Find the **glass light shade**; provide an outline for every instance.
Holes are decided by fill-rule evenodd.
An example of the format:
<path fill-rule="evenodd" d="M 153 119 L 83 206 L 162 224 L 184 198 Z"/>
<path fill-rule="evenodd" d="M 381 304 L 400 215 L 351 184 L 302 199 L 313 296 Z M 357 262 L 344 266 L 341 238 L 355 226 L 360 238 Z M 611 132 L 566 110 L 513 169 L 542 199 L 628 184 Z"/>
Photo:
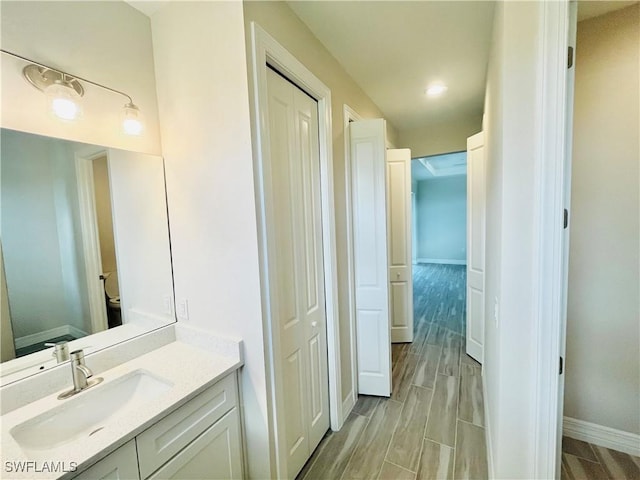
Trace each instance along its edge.
<path fill-rule="evenodd" d="M 73 88 L 62 83 L 54 83 L 46 88 L 45 92 L 47 100 L 48 108 L 49 112 L 56 117 L 62 120 L 71 121 L 78 119 L 82 115 L 82 110 L 80 101 L 81 97 Z"/>
<path fill-rule="evenodd" d="M 131 103 L 124 105 L 123 112 L 122 128 L 125 134 L 135 136 L 141 135 L 144 129 L 144 121 L 143 116 L 138 107 Z"/>

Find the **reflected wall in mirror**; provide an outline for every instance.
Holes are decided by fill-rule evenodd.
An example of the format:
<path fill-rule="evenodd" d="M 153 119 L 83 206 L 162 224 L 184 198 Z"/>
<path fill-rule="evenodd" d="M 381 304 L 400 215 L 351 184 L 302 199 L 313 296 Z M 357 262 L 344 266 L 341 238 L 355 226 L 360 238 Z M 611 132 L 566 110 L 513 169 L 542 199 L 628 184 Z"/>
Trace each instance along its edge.
<path fill-rule="evenodd" d="M 46 344 L 70 340 L 72 348 L 90 349 L 104 346 L 103 337 L 109 337 L 109 344 L 173 322 L 173 289 L 163 161 L 161 157 L 101 147 L 3 129 L 1 133 L 0 182 L 1 192 L 0 251 L 2 290 L 1 354 L 3 363 L 3 376 L 27 368 L 42 368 L 40 364 L 51 359 L 52 348 Z"/>

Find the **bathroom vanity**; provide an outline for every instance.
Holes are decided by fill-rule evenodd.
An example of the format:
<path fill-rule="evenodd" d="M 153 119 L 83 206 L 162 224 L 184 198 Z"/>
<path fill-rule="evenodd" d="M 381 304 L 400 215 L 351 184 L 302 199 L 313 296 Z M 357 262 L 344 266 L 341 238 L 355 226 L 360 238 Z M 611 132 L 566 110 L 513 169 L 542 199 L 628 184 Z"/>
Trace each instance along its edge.
<path fill-rule="evenodd" d="M 2 452 L 2 479 L 149 479 L 243 479 L 243 447 L 237 370 L 242 366 L 241 342 L 225 339 L 177 325 L 171 325 L 136 339 L 96 353 L 87 358 L 87 365 L 102 382 L 65 399 L 58 399 L 59 394 L 68 389 L 72 378 L 69 364 L 63 364 L 50 371 L 3 387 L 0 391 L 2 399 Z M 152 350 L 118 364 L 118 349 L 145 349 L 145 342 L 163 343 Z M 46 395 L 36 399 L 33 391 L 46 391 Z M 65 372 L 68 378 L 63 388 L 59 388 Z M 163 339 L 153 339 L 154 333 Z M 26 398 L 28 403 L 18 406 Z"/>
<path fill-rule="evenodd" d="M 107 478 L 138 479 L 226 479 L 241 478 L 242 471 L 239 408 L 237 401 L 236 374 L 232 373 L 174 411 L 98 462 L 73 478 L 91 480 Z"/>

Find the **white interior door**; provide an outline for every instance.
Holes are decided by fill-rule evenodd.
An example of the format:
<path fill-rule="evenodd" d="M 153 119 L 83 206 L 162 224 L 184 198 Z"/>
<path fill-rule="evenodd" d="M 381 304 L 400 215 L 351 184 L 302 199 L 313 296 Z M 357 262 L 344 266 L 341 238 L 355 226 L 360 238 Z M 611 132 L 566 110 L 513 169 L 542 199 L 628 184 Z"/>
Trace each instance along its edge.
<path fill-rule="evenodd" d="M 412 274 L 412 214 L 411 175 L 411 153 L 409 149 L 387 149 L 386 161 L 388 250 L 390 289 L 391 343 L 408 342 L 413 342 L 413 297 Z"/>
<path fill-rule="evenodd" d="M 328 429 L 330 420 L 329 412 L 326 325 L 321 215 L 318 113 L 316 101 L 269 68 L 267 74 L 268 109 L 270 147 L 270 166 L 267 176 L 270 180 L 272 234 L 269 245 L 270 295 L 273 321 L 277 323 L 279 349 L 276 355 L 279 361 L 278 369 L 282 387 L 284 409 L 287 465 L 287 476 L 294 479 Z"/>
<path fill-rule="evenodd" d="M 357 331 L 358 389 L 359 394 L 391 396 L 391 353 L 387 240 L 385 161 L 385 121 L 381 119 L 355 121 L 350 124 L 353 239 L 356 327 Z"/>
<path fill-rule="evenodd" d="M 484 134 L 481 132 L 467 139 L 467 274 L 466 319 L 466 353 L 483 364 L 485 286 L 485 228 L 486 204 L 485 187 L 486 183 L 484 145 Z"/>

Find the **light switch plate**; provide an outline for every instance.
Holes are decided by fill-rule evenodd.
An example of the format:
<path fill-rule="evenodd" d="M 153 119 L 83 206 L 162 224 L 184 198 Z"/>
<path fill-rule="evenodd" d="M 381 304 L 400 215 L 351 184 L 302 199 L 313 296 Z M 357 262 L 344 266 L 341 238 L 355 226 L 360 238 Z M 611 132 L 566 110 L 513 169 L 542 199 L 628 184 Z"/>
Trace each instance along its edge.
<path fill-rule="evenodd" d="M 179 319 L 184 320 L 188 320 L 188 303 L 186 299 L 180 299 L 177 303 L 177 309 L 176 314 L 178 318 Z"/>

